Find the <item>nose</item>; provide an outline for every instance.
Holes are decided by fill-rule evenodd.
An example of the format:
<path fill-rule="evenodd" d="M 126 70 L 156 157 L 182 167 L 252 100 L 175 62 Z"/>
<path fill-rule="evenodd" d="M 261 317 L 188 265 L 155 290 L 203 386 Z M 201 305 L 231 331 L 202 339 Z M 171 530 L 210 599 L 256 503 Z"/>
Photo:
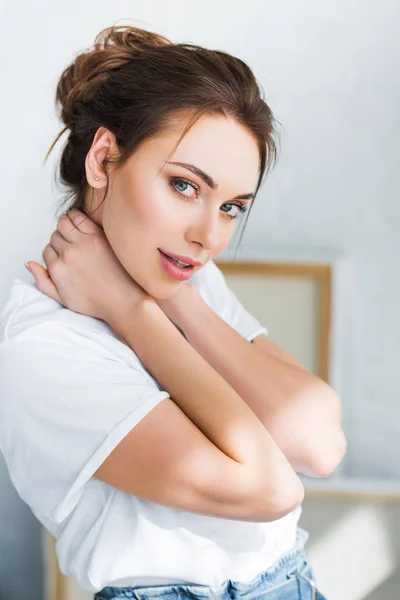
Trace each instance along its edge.
<path fill-rule="evenodd" d="M 201 215 L 197 214 L 187 231 L 187 240 L 190 242 L 197 242 L 204 248 L 208 250 L 212 250 L 218 247 L 221 242 L 221 229 L 220 214 L 219 210 L 212 209 L 203 211 Z"/>

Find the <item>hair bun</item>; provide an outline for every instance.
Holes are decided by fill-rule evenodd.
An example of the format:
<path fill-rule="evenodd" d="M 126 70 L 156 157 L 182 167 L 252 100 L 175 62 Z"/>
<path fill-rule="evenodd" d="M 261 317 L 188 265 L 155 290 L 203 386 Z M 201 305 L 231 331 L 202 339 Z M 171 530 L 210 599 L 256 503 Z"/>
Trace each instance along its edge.
<path fill-rule="evenodd" d="M 71 129 L 79 116 L 81 105 L 89 103 L 98 89 L 107 79 L 112 71 L 120 68 L 136 57 L 140 55 L 144 50 L 172 44 L 172 42 L 162 35 L 131 26 L 111 26 L 103 30 L 96 36 L 93 47 L 77 56 L 75 60 L 63 72 L 59 80 L 56 91 L 56 103 L 60 108 L 60 116 L 66 127 Z"/>
<path fill-rule="evenodd" d="M 131 57 L 139 53 L 143 48 L 147 47 L 162 46 L 173 43 L 165 37 L 159 34 L 153 32 L 130 26 L 112 26 L 101 31 L 95 38 L 95 47 L 101 48 L 102 47 L 115 46 L 120 48 L 124 48 L 131 53 Z"/>

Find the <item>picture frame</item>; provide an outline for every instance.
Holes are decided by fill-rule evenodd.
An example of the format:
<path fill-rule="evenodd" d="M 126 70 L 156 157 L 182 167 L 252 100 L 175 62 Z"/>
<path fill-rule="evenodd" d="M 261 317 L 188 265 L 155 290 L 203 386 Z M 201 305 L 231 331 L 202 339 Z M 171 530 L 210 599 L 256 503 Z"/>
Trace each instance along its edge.
<path fill-rule="evenodd" d="M 223 274 L 227 283 L 247 310 L 267 328 L 269 337 L 303 366 L 328 383 L 330 379 L 331 310 L 332 266 L 326 263 L 294 262 L 214 261 Z"/>

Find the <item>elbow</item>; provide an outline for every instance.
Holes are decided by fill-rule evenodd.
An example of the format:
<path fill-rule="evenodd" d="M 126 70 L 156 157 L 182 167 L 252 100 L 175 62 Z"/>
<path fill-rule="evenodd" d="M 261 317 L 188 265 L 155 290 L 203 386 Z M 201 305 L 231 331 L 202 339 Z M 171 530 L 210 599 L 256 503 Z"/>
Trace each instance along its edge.
<path fill-rule="evenodd" d="M 312 466 L 312 470 L 315 474 L 316 477 L 327 478 L 333 474 L 345 456 L 347 451 L 347 441 L 341 428 L 340 430 L 331 435 L 329 439 L 329 444 L 325 439 L 324 448 L 319 452 L 314 450 L 313 454 L 310 458 L 310 462 Z"/>
<path fill-rule="evenodd" d="M 259 476 L 255 486 L 247 486 L 247 496 L 245 504 L 251 507 L 251 513 L 254 519 L 259 522 L 268 522 L 278 520 L 293 511 L 303 502 L 305 494 L 303 483 L 287 461 L 284 459 L 280 459 L 274 469 L 270 469 L 261 476 Z"/>
<path fill-rule="evenodd" d="M 265 516 L 265 521 L 274 521 L 279 519 L 294 511 L 303 502 L 305 494 L 304 488 L 299 478 L 291 490 L 288 489 L 284 491 L 279 499 L 275 502 L 273 506 L 269 506 L 268 512 Z"/>
<path fill-rule="evenodd" d="M 263 521 L 274 521 L 282 518 L 296 509 L 303 502 L 305 495 L 304 487 L 299 477 L 293 472 L 283 485 L 277 490 L 271 491 L 267 497 L 268 499 L 267 506 L 265 506 L 265 498 L 264 500 Z"/>
<path fill-rule="evenodd" d="M 296 476 L 295 480 L 292 488 L 289 493 L 285 493 L 284 497 L 281 500 L 277 507 L 276 512 L 279 516 L 274 518 L 280 518 L 291 512 L 297 508 L 303 501 L 305 496 L 305 492 L 304 487 L 300 479 Z"/>
<path fill-rule="evenodd" d="M 346 454 L 347 450 L 347 442 L 341 424 L 342 415 L 340 399 L 333 390 L 329 387 L 329 394 L 321 395 L 318 399 L 318 393 L 315 399 L 317 403 L 314 406 L 314 412 L 317 420 L 314 424 L 312 431 L 308 437 L 309 442 L 308 455 L 308 463 L 316 477 L 326 478 L 332 475 L 342 461 Z M 323 403 L 321 400 L 322 396 L 324 399 Z"/>

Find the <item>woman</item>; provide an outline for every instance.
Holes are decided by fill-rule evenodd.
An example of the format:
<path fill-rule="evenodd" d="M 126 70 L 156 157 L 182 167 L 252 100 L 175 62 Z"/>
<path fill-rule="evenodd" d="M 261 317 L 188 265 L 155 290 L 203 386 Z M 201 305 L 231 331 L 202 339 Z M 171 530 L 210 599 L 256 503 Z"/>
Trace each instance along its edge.
<path fill-rule="evenodd" d="M 38 519 L 55 537 L 60 570 L 75 577 L 81 588 L 94 592 L 96 600 L 130 597 L 141 598 L 190 596 L 230 598 L 232 594 L 288 599 L 323 598 L 316 590 L 305 549 L 308 533 L 297 526 L 304 493 L 297 471 L 321 477 L 331 473 L 343 457 L 345 443 L 340 424 L 340 403 L 333 390 L 269 341 L 265 329 L 239 302 L 212 259 L 230 243 L 238 217 L 249 209 L 275 154 L 273 117 L 247 64 L 230 55 L 185 44 L 173 44 L 164 37 L 132 27 L 111 27 L 98 34 L 93 48 L 77 57 L 61 76 L 56 96 L 69 137 L 61 157 L 60 172 L 71 202 L 42 254 L 46 268 L 32 261 L 28 265 L 36 283 L 27 284 L 17 278 L 1 317 L 0 376 L 0 442 L 13 485 Z"/>

